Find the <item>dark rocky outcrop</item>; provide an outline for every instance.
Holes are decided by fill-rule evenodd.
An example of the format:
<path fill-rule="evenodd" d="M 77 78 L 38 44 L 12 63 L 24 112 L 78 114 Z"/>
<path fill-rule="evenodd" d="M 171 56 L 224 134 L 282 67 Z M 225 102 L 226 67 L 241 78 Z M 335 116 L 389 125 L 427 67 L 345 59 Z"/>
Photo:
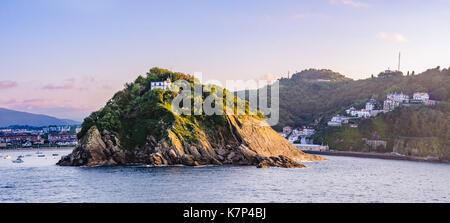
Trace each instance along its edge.
<path fill-rule="evenodd" d="M 269 127 L 264 125 L 261 120 L 248 116 L 239 117 L 231 115 L 227 117 L 229 128 L 219 129 L 217 139 L 206 136 L 198 139 L 196 143 L 189 143 L 179 138 L 173 131 L 169 130 L 169 139 L 156 141 L 152 136 L 148 136 L 146 145 L 133 148 L 121 148 L 119 139 L 106 130 L 100 133 L 94 125 L 80 141 L 79 145 L 68 155 L 63 157 L 57 164 L 63 166 L 88 166 L 111 165 L 142 164 L 157 166 L 181 164 L 189 166 L 208 165 L 208 164 L 219 165 L 231 164 L 236 165 L 253 165 L 259 168 L 266 168 L 271 166 L 289 168 L 299 168 L 306 167 L 298 162 L 326 160 L 321 157 L 304 153 L 290 143 Z"/>

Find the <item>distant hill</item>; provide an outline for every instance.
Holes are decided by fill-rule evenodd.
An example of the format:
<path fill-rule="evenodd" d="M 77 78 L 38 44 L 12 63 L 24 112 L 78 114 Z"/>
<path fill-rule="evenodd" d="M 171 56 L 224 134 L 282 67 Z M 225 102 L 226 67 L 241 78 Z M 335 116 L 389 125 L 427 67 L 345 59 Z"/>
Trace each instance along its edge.
<path fill-rule="evenodd" d="M 415 92 L 420 92 L 424 91 L 430 93 L 431 99 L 441 101 L 450 101 L 450 69 L 442 69 L 438 68 L 430 69 L 420 74 L 412 75 L 396 75 L 378 78 L 375 77 L 362 80 L 353 80 L 333 71 L 325 70 L 309 69 L 293 75 L 290 79 L 282 78 L 280 81 L 280 120 L 279 125 L 273 127 L 277 130 L 281 130 L 283 126 L 292 126 L 313 125 L 314 121 L 321 118 L 324 123 L 334 115 L 339 113 L 352 106 L 360 109 L 369 99 L 373 98 L 380 102 L 385 99 L 387 94 L 393 92 L 402 92 L 411 96 Z"/>
<path fill-rule="evenodd" d="M 5 127 L 15 125 L 25 125 L 37 127 L 53 125 L 76 125 L 81 123 L 72 120 L 66 119 L 60 119 L 53 117 L 45 115 L 34 114 L 25 112 L 21 112 L 2 108 L 0 108 L 0 127 Z"/>
<path fill-rule="evenodd" d="M 419 74 L 409 73 L 405 76 L 400 72 L 384 72 L 378 77 L 373 76 L 363 80 L 352 80 L 332 71 L 311 69 L 295 74 L 290 78 L 280 78 L 280 90 L 279 94 L 280 110 L 280 123 L 273 129 L 280 131 L 287 125 L 295 127 L 305 125 L 313 125 L 317 131 L 313 138 L 316 144 L 329 145 L 331 149 L 338 150 L 392 152 L 416 156 L 434 156 L 440 159 L 450 161 L 450 69 L 443 69 L 437 67 Z M 357 121 L 358 127 L 354 128 L 347 126 L 339 128 L 326 126 L 333 115 L 345 114 L 345 110 L 351 107 L 362 108 L 369 99 L 376 99 L 380 108 L 387 94 L 392 92 L 402 92 L 411 96 L 414 92 L 428 92 L 432 100 L 441 101 L 437 106 L 427 107 L 420 105 L 405 107 L 385 114 L 381 114 L 375 118 Z M 380 141 L 386 144 L 379 146 Z"/>
<path fill-rule="evenodd" d="M 324 69 L 308 69 L 294 74 L 291 79 L 291 80 L 296 81 L 301 81 L 322 82 L 327 82 L 346 81 L 350 80 L 352 79 L 348 78 L 341 74 L 330 70 Z"/>

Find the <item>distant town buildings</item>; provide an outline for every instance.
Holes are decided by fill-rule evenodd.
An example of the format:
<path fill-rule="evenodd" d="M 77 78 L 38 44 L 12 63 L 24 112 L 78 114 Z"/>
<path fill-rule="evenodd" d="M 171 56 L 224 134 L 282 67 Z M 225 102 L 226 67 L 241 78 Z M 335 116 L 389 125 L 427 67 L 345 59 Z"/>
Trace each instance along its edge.
<path fill-rule="evenodd" d="M 430 97 L 428 93 L 424 92 L 416 92 L 418 93 L 414 93 L 413 98 L 415 100 L 423 101 L 424 102 L 430 100 Z"/>
<path fill-rule="evenodd" d="M 57 133 L 53 134 L 49 134 L 48 137 L 48 141 L 51 143 L 69 143 L 76 144 L 77 138 L 76 134 L 64 133 Z"/>
<path fill-rule="evenodd" d="M 0 148 L 3 148 L 11 146 L 16 147 L 18 146 L 23 147 L 28 147 L 46 145 L 46 146 L 57 145 L 61 146 L 70 145 L 77 145 L 77 139 L 76 132 L 82 129 L 75 126 L 50 126 L 52 127 L 36 128 L 32 128 L 34 127 L 20 129 L 8 128 L 0 129 Z"/>
<path fill-rule="evenodd" d="M 24 133 L 9 133 L 0 137 L 0 143 L 5 143 L 8 145 L 22 145 L 26 146 L 30 144 L 42 144 L 44 143 L 44 139 L 38 134 Z"/>
<path fill-rule="evenodd" d="M 368 112 L 369 111 L 375 110 L 376 106 L 376 101 L 375 99 L 371 99 L 366 103 L 365 108 Z"/>
<path fill-rule="evenodd" d="M 350 108 L 345 111 L 348 116 L 335 116 L 328 122 L 328 126 L 339 127 L 345 124 L 348 124 L 348 119 L 359 118 L 368 118 L 375 117 L 379 114 L 388 112 L 394 110 L 399 107 L 403 105 L 414 104 L 423 104 L 427 106 L 432 106 L 437 104 L 437 101 L 430 100 L 429 94 L 425 92 L 420 92 L 414 93 L 411 100 L 409 95 L 402 93 L 404 92 L 399 93 L 393 92 L 395 93 L 389 93 L 383 103 L 383 110 L 377 110 L 377 103 L 375 99 L 370 99 L 365 105 L 364 109 L 359 110 L 353 107 Z M 352 123 L 349 127 L 356 128 L 359 125 Z"/>
<path fill-rule="evenodd" d="M 411 100 L 409 96 L 402 93 L 398 94 L 399 93 L 392 93 L 388 95 L 386 100 L 384 102 L 384 106 L 383 108 L 386 112 L 394 110 L 398 107 L 409 104 L 422 104 L 426 106 L 433 106 L 437 104 L 439 102 L 432 100 L 430 100 L 430 97 L 428 93 L 424 92 L 417 92 L 413 94 L 413 98 Z"/>
<path fill-rule="evenodd" d="M 391 93 L 387 95 L 387 99 L 397 101 L 401 103 L 408 103 L 410 98 L 410 97 L 402 92 L 400 93 L 398 93 L 394 92 L 396 93 Z"/>
<path fill-rule="evenodd" d="M 378 77 L 383 79 L 388 78 L 394 77 L 397 76 L 402 76 L 403 74 L 402 72 L 398 71 L 393 71 L 388 69 L 383 72 L 381 72 L 378 76 Z"/>
<path fill-rule="evenodd" d="M 290 126 L 286 126 L 283 128 L 283 132 L 278 133 L 283 137 L 286 138 L 292 143 L 299 141 L 303 142 L 303 144 L 308 144 L 306 143 L 311 142 L 313 141 L 306 138 L 314 135 L 316 131 L 315 131 L 314 127 L 309 126 L 305 126 L 299 127 L 294 128 Z"/>
<path fill-rule="evenodd" d="M 391 93 L 387 95 L 387 99 L 384 101 L 383 110 L 387 112 L 390 111 L 394 110 L 398 107 L 405 103 L 409 103 L 410 101 L 410 97 L 402 92 L 403 93 Z"/>
<path fill-rule="evenodd" d="M 284 127 L 283 128 L 283 134 L 287 135 L 286 136 L 290 134 L 293 130 L 294 129 L 290 126 L 286 126 Z"/>
<path fill-rule="evenodd" d="M 351 117 L 364 118 L 368 118 L 377 116 L 381 111 L 380 110 L 376 110 L 377 104 L 376 100 L 374 99 L 370 99 L 365 105 L 365 109 L 358 110 L 353 107 L 350 107 L 352 108 L 346 110 L 346 114 L 350 116 Z M 336 123 L 330 123 L 332 127 L 333 126 L 338 126 L 340 125 L 336 125 Z"/>
<path fill-rule="evenodd" d="M 339 127 L 343 125 L 344 124 L 348 124 L 349 122 L 350 117 L 342 116 L 336 116 L 332 117 L 331 121 L 328 122 L 328 126 Z"/>
<path fill-rule="evenodd" d="M 401 103 L 400 102 L 396 100 L 387 99 L 384 101 L 383 110 L 386 111 L 391 111 L 395 109 L 401 105 Z"/>

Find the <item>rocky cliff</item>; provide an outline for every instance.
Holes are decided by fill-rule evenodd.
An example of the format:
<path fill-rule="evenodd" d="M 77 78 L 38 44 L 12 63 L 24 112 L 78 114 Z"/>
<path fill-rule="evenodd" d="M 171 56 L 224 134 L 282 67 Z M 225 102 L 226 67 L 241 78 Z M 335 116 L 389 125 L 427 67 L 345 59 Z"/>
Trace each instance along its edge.
<path fill-rule="evenodd" d="M 169 75 L 173 78 L 184 77 L 179 74 L 159 69 L 154 69 L 144 78 L 139 78 L 132 84 L 128 84 L 125 90 L 117 93 L 102 110 L 95 112 L 85 119 L 82 130 L 79 135 L 79 144 L 72 153 L 62 158 L 57 164 L 63 166 L 87 166 L 110 165 L 145 164 L 155 166 L 182 164 L 189 166 L 206 165 L 210 164 L 219 165 L 229 164 L 236 165 L 254 165 L 258 167 L 268 167 L 272 166 L 290 168 L 297 168 L 306 167 L 298 162 L 326 160 L 321 157 L 307 154 L 302 152 L 264 123 L 264 119 L 259 115 L 231 115 L 227 114 L 210 116 L 174 115 L 170 109 L 170 102 L 177 93 L 157 89 L 153 90 L 148 89 L 150 81 Z"/>
<path fill-rule="evenodd" d="M 212 137 L 206 135 L 195 143 L 186 143 L 169 129 L 169 140 L 156 141 L 154 137 L 148 135 L 146 144 L 132 149 L 122 149 L 118 139 L 105 129 L 100 133 L 97 127 L 93 126 L 85 136 L 81 139 L 79 144 L 72 153 L 62 158 L 57 164 L 63 166 L 87 166 L 110 165 L 145 164 L 156 166 L 181 164 L 189 166 L 206 165 L 210 164 L 219 165 L 227 164 L 240 165 L 254 165 L 258 167 L 266 167 L 273 166 L 291 168 L 306 167 L 298 162 L 326 160 L 318 156 L 303 153 L 269 127 L 260 125 L 260 120 L 250 117 L 242 117 L 228 116 L 229 128 L 223 128 L 218 131 L 217 140 L 211 141 Z"/>
<path fill-rule="evenodd" d="M 400 137 L 395 140 L 393 152 L 404 155 L 408 156 L 417 157 L 423 157 L 427 159 L 445 162 L 450 162 L 450 153 L 448 149 L 442 149 L 446 147 L 440 142 L 439 138 L 435 137 Z"/>

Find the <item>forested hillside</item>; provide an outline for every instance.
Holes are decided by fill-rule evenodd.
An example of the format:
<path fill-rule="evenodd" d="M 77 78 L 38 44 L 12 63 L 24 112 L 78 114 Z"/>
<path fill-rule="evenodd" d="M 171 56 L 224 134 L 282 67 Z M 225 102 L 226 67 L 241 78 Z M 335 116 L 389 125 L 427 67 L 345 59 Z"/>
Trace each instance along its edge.
<path fill-rule="evenodd" d="M 314 120 L 322 118 L 322 122 L 333 115 L 343 111 L 350 106 L 361 107 L 369 98 L 374 98 L 380 101 L 384 100 L 387 94 L 391 92 L 402 92 L 411 95 L 415 92 L 422 91 L 430 92 L 431 99 L 441 101 L 448 101 L 450 98 L 450 71 L 446 69 L 441 70 L 438 66 L 437 68 L 428 70 L 418 75 L 409 75 L 386 78 L 380 78 L 374 77 L 362 80 L 351 80 L 337 73 L 327 70 L 309 70 L 303 71 L 294 75 L 290 79 L 284 78 L 280 80 L 280 124 L 274 127 L 278 131 L 285 125 L 297 126 L 314 124 Z M 327 79 L 331 81 L 323 81 Z"/>
<path fill-rule="evenodd" d="M 398 152 L 403 154 L 419 156 L 433 156 L 441 159 L 450 160 L 450 70 L 437 67 L 417 75 L 411 74 L 380 78 L 374 77 L 362 80 L 351 80 L 328 70 L 308 70 L 295 74 L 291 79 L 280 79 L 280 124 L 274 127 L 277 131 L 287 125 L 293 126 L 314 125 L 317 131 L 314 137 L 314 143 L 329 145 L 331 149 L 341 150 L 383 152 Z M 387 94 L 392 92 L 401 92 L 410 95 L 416 92 L 428 92 L 432 100 L 440 101 L 437 106 L 427 107 L 423 105 L 415 105 L 407 107 L 401 107 L 391 112 L 379 115 L 375 118 L 351 121 L 359 126 L 353 129 L 349 126 L 337 127 L 328 127 L 327 123 L 333 115 L 344 114 L 346 109 L 352 106 L 362 108 L 367 101 L 372 98 L 376 99 L 380 107 Z"/>
<path fill-rule="evenodd" d="M 338 128 L 336 127 L 320 126 L 314 137 L 315 143 L 329 145 L 329 147 L 335 150 L 352 151 L 377 152 L 395 152 L 408 155 L 423 156 L 433 156 L 450 161 L 450 104 L 447 102 L 443 102 L 435 107 L 426 107 L 422 105 L 417 105 L 409 107 L 403 107 L 388 113 L 379 115 L 375 118 L 357 121 L 359 128 L 353 128 L 346 126 Z M 384 142 L 377 146 L 374 142 Z"/>
<path fill-rule="evenodd" d="M 27 126 L 38 127 L 53 125 L 76 125 L 81 123 L 72 120 L 66 119 L 60 119 L 53 117 L 45 115 L 35 114 L 24 112 L 17 111 L 1 108 L 0 109 L 0 127 L 5 127 L 17 125 Z"/>

